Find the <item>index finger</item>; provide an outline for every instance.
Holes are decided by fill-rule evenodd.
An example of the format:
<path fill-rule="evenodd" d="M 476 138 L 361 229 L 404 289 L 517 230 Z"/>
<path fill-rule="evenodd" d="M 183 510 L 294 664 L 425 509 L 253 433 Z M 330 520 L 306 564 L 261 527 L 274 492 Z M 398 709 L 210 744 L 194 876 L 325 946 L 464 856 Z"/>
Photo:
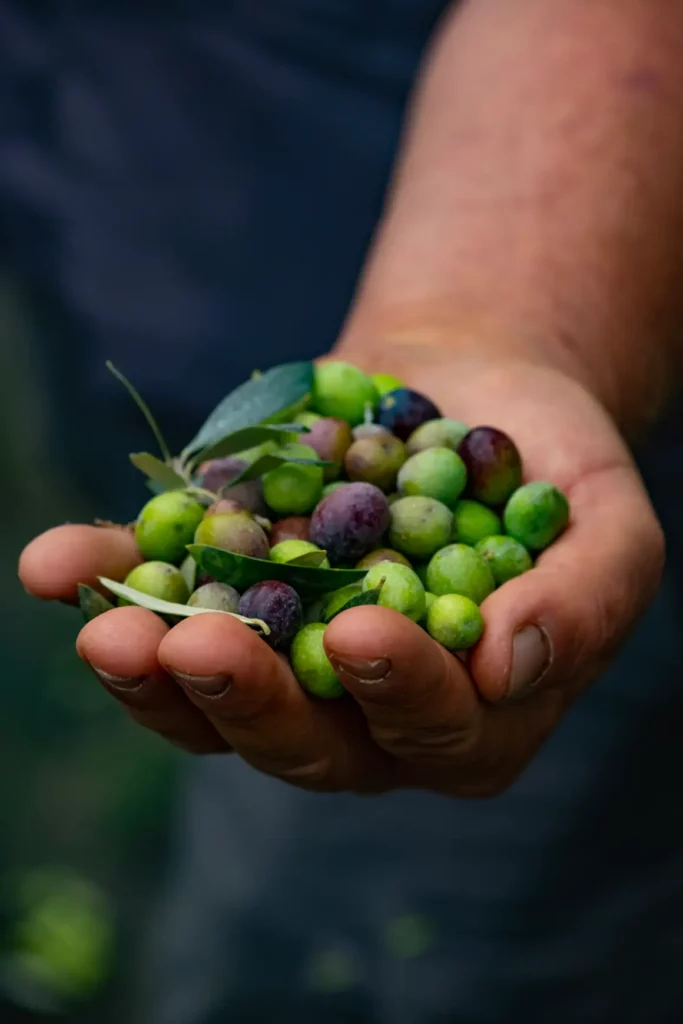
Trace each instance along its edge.
<path fill-rule="evenodd" d="M 59 600 L 74 604 L 78 602 L 78 583 L 84 583 L 101 590 L 97 577 L 104 576 L 121 581 L 142 559 L 131 530 L 83 525 L 63 525 L 47 531 L 30 542 L 21 554 L 18 569 L 19 578 L 27 591 L 34 596 L 47 600 Z"/>

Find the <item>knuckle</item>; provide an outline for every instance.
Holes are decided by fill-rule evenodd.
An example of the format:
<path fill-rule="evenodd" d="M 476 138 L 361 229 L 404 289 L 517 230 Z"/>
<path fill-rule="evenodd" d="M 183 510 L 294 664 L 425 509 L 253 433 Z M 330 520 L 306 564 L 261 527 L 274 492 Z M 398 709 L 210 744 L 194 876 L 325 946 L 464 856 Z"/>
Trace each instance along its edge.
<path fill-rule="evenodd" d="M 408 723 L 404 720 L 397 722 L 371 723 L 371 731 L 373 738 L 379 747 L 397 759 L 427 766 L 449 765 L 449 769 L 459 770 L 474 763 L 479 757 L 482 722 L 480 716 L 473 716 L 466 724 L 447 721 Z"/>

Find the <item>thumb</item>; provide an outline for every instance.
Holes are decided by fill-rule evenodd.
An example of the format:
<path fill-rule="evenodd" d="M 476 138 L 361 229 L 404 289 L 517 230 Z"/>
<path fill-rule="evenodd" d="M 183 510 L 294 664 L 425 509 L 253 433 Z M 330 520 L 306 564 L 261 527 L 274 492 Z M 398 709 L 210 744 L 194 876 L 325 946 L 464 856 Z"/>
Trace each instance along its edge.
<path fill-rule="evenodd" d="M 485 635 L 473 653 L 468 665 L 480 694 L 489 701 L 524 696 L 539 685 L 562 685 L 570 701 L 588 681 L 598 675 L 653 597 L 660 581 L 664 558 L 664 537 L 637 471 L 626 463 L 583 476 L 569 491 L 572 522 L 563 537 L 539 557 L 536 568 L 502 587 L 487 599 L 482 608 L 486 623 Z"/>

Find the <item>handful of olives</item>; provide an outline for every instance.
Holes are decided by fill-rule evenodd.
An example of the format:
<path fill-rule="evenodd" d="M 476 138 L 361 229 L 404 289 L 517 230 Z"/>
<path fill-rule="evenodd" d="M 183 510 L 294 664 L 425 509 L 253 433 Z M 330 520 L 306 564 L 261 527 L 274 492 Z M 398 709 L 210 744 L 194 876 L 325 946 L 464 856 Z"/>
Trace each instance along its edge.
<path fill-rule="evenodd" d="M 381 604 L 422 625 L 437 642 L 456 652 L 476 645 L 485 629 L 480 605 L 495 589 L 533 568 L 533 557 L 551 544 L 569 524 L 569 502 L 550 482 L 524 482 L 522 460 L 513 440 L 498 428 L 445 418 L 430 399 L 410 389 L 388 373 L 369 376 L 346 362 L 288 364 L 253 378 L 223 401 L 182 456 L 172 460 L 145 404 L 123 379 L 153 427 L 162 449 L 163 461 L 146 454 L 131 457 L 157 492 L 139 512 L 134 533 L 143 560 L 122 585 L 102 581 L 124 603 L 140 604 L 173 618 L 210 611 L 237 615 L 262 632 L 265 642 L 288 655 L 295 675 L 305 689 L 321 698 L 337 697 L 344 692 L 324 651 L 324 628 L 334 615 L 356 605 Z M 107 609 L 101 601 L 92 615 Z"/>

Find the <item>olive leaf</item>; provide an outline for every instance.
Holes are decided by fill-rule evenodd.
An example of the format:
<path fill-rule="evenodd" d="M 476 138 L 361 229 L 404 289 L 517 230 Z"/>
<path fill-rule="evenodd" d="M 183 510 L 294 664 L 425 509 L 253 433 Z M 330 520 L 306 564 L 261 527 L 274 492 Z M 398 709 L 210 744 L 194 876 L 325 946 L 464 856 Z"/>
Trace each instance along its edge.
<path fill-rule="evenodd" d="M 306 552 L 289 560 L 284 564 L 290 565 L 313 567 L 313 568 L 320 567 L 326 559 L 327 555 L 325 551 L 312 551 Z"/>
<path fill-rule="evenodd" d="M 251 449 L 270 441 L 280 444 L 283 442 L 283 434 L 289 433 L 296 435 L 309 432 L 309 428 L 295 423 L 275 424 L 251 426 L 242 428 L 229 434 L 194 454 L 187 464 L 192 469 L 202 462 L 225 457 Z"/>
<path fill-rule="evenodd" d="M 227 583 L 242 591 L 259 582 L 270 580 L 276 580 L 287 583 L 302 594 L 325 593 L 359 581 L 366 575 L 366 570 L 350 569 L 330 569 L 290 563 L 278 563 L 265 559 L 259 559 L 206 545 L 190 544 L 187 549 L 202 570 L 218 581 Z"/>
<path fill-rule="evenodd" d="M 282 457 L 273 453 L 268 453 L 259 457 L 252 463 L 245 467 L 239 475 L 230 481 L 230 488 L 237 484 L 257 479 L 272 469 L 277 467 L 282 464 Z"/>
<path fill-rule="evenodd" d="M 307 361 L 283 364 L 275 367 L 243 383 L 223 399 L 210 415 L 198 433 L 186 447 L 183 453 L 185 459 L 200 450 L 215 444 L 232 432 L 244 427 L 253 426 L 273 417 L 299 402 L 313 390 L 313 364 Z"/>
<path fill-rule="evenodd" d="M 121 372 L 116 368 L 112 362 L 108 360 L 105 364 L 107 368 L 126 389 L 142 413 L 151 429 L 159 446 L 160 451 L 164 460 L 169 463 L 172 461 L 170 451 L 158 425 L 149 408 L 135 388 Z"/>
<path fill-rule="evenodd" d="M 180 571 L 184 578 L 190 592 L 194 591 L 197 580 L 198 568 L 197 564 L 190 554 L 183 561 L 180 566 Z"/>
<path fill-rule="evenodd" d="M 79 605 L 86 622 L 88 622 L 100 615 L 113 609 L 114 605 L 107 600 L 102 594 L 85 584 L 79 583 L 78 587 Z"/>
<path fill-rule="evenodd" d="M 349 599 L 344 605 L 335 611 L 330 617 L 325 619 L 326 624 L 330 622 L 338 615 L 345 611 L 355 607 L 369 606 L 378 604 L 384 580 L 383 578 L 379 584 L 375 587 L 362 592 Z"/>
<path fill-rule="evenodd" d="M 151 480 L 165 491 L 187 488 L 187 480 L 170 465 L 147 452 L 140 453 L 133 453 L 129 456 L 131 463 Z"/>
<path fill-rule="evenodd" d="M 230 487 L 234 487 L 235 485 L 261 477 L 266 473 L 284 464 L 292 464 L 318 466 L 323 467 L 334 466 L 338 464 L 327 460 L 289 456 L 285 453 L 276 452 L 263 455 L 247 467 L 236 477 L 230 481 Z"/>
<path fill-rule="evenodd" d="M 130 587 L 104 577 L 98 577 L 100 582 L 115 595 L 133 604 L 147 609 L 164 616 L 183 617 L 190 617 L 198 614 L 202 614 L 212 610 L 166 601 L 149 595 Z M 218 614 L 231 615 L 265 635 L 270 634 L 270 629 L 263 620 L 247 618 L 230 612 L 219 611 Z"/>
<path fill-rule="evenodd" d="M 284 423 L 292 423 L 296 422 L 298 414 L 307 408 L 311 397 L 311 395 L 308 391 L 301 399 L 276 413 L 272 416 L 263 418 L 263 425 L 270 425 Z"/>

